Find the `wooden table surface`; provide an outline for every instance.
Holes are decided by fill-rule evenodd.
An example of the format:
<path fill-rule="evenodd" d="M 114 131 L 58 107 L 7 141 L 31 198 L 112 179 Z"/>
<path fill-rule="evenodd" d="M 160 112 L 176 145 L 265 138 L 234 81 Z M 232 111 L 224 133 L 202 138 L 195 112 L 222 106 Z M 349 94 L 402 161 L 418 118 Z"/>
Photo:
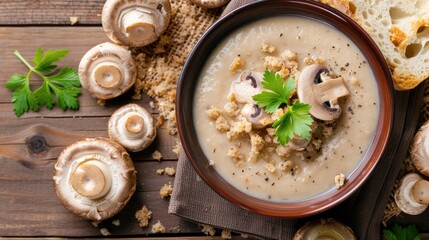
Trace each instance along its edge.
<path fill-rule="evenodd" d="M 90 221 L 80 219 L 68 211 L 61 205 L 54 192 L 52 177 L 53 167 L 60 152 L 68 145 L 86 137 L 107 137 L 107 123 L 110 116 L 119 106 L 129 102 L 136 102 L 151 110 L 154 116 L 158 114 L 155 109 L 149 107 L 150 98 L 143 94 L 142 101 L 131 100 L 129 95 L 114 101 L 108 101 L 104 107 L 98 106 L 95 100 L 83 89 L 80 98 L 80 111 L 62 111 L 56 107 L 51 111 L 44 109 L 37 113 L 29 112 L 18 118 L 13 113 L 11 101 L 11 92 L 4 87 L 6 80 L 14 73 L 26 73 L 27 69 L 12 53 L 17 48 L 26 59 L 31 59 L 38 47 L 46 49 L 70 49 L 69 55 L 58 63 L 62 66 L 77 67 L 81 58 L 87 50 L 96 45 L 109 40 L 105 35 L 101 26 L 100 15 L 105 0 L 2 0 L 0 6 L 0 92 L 0 237 L 101 237 L 100 228 L 107 228 L 113 236 L 126 238 L 131 237 L 155 237 L 181 239 L 220 239 L 218 231 L 217 237 L 206 237 L 201 231 L 197 224 L 188 222 L 167 212 L 169 201 L 160 197 L 159 190 L 165 183 L 174 182 L 174 178 L 166 175 L 157 175 L 155 171 L 160 168 L 176 167 L 177 157 L 172 151 L 176 144 L 174 136 L 169 135 L 165 127 L 159 128 L 156 140 L 147 150 L 131 155 L 138 173 L 137 188 L 136 192 L 126 207 L 114 218 L 104 221 L 96 228 Z M 151 234 L 151 227 L 141 228 L 133 215 L 145 204 L 153 213 L 150 225 L 159 220 L 167 228 L 168 234 Z M 163 155 L 162 161 L 151 160 L 151 153 L 158 149 Z M 70 25 L 70 16 L 78 17 L 79 23 L 74 26 Z M 408 224 L 411 218 L 404 216 L 401 221 Z M 115 226 L 111 221 L 120 219 L 120 226 Z M 32 82 L 36 85 L 40 83 L 35 76 Z M 234 239 L 241 238 L 235 235 Z"/>

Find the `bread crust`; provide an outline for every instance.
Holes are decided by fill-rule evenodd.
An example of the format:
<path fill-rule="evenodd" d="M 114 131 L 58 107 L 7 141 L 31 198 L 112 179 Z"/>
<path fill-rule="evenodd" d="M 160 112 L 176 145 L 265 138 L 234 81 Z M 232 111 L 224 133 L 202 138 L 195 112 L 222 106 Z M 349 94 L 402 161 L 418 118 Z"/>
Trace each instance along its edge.
<path fill-rule="evenodd" d="M 318 0 L 321 2 L 329 5 L 339 10 L 349 16 L 368 32 L 380 49 L 386 59 L 392 74 L 393 81 L 395 89 L 400 90 L 409 90 L 415 88 L 420 83 L 429 77 L 429 63 L 426 62 L 429 58 L 429 41 L 423 35 L 428 35 L 429 27 L 429 15 L 423 11 L 428 7 L 417 6 L 413 1 L 408 1 L 402 2 L 390 0 L 377 0 L 373 1 L 363 0 Z M 380 17 L 382 14 L 386 18 Z M 373 16 L 368 15 L 373 14 Z"/>

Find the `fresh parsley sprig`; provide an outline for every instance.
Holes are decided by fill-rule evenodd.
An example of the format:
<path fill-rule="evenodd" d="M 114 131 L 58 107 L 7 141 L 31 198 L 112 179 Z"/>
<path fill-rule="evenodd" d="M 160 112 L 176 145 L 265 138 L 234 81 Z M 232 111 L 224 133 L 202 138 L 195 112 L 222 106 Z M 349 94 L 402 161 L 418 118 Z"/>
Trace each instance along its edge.
<path fill-rule="evenodd" d="M 62 59 L 68 54 L 69 50 L 49 50 L 44 53 L 42 48 L 38 48 L 32 62 L 36 65 L 32 66 L 16 49 L 14 53 L 27 67 L 30 71 L 25 75 L 20 75 L 16 74 L 12 75 L 6 83 L 6 88 L 12 91 L 12 102 L 14 103 L 13 110 L 18 118 L 24 113 L 30 110 L 37 112 L 42 105 L 51 110 L 55 103 L 63 110 L 70 109 L 75 110 L 79 108 L 79 102 L 77 98 L 80 93 L 80 83 L 78 73 L 74 69 L 67 67 L 62 68 L 57 74 L 52 73 L 58 68 L 54 63 Z M 33 72 L 43 79 L 43 84 L 33 92 L 30 87 L 30 77 Z"/>
<path fill-rule="evenodd" d="M 383 233 L 385 237 L 389 240 L 421 240 L 420 235 L 419 237 L 418 231 L 415 225 L 409 225 L 406 227 L 402 227 L 397 224 L 393 224 L 395 225 L 390 229 L 392 230 L 384 230 Z"/>
<path fill-rule="evenodd" d="M 313 120 L 309 113 L 311 107 L 309 104 L 301 103 L 298 99 L 292 104 L 290 104 L 290 99 L 292 91 L 297 87 L 294 80 L 291 76 L 284 82 L 280 74 L 275 74 L 274 72 L 266 70 L 264 73 L 262 84 L 267 91 L 263 91 L 259 94 L 252 97 L 261 107 L 265 107 L 265 111 L 269 113 L 273 113 L 282 105 L 287 105 L 287 111 L 277 120 L 273 123 L 272 127 L 276 129 L 275 134 L 280 144 L 284 145 L 288 143 L 291 138 L 295 135 L 299 136 L 307 140 L 311 137 L 311 129 L 310 127 L 313 122 Z"/>

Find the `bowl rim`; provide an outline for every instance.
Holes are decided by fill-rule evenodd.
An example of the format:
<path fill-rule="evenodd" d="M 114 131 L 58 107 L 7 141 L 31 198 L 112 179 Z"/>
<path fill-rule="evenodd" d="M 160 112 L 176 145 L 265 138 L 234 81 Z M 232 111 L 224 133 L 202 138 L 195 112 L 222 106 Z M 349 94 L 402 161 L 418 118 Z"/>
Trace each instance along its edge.
<path fill-rule="evenodd" d="M 240 207 L 260 214 L 277 217 L 306 217 L 325 211 L 337 205 L 345 200 L 364 184 L 380 159 L 385 149 L 392 129 L 394 108 L 393 95 L 393 84 L 390 71 L 383 55 L 369 35 L 355 22 L 343 13 L 329 6 L 310 0 L 262 0 L 247 4 L 236 9 L 221 18 L 208 29 L 199 40 L 189 55 L 181 72 L 177 86 L 176 99 L 176 117 L 179 135 L 185 153 L 197 173 L 218 195 Z M 338 190 L 329 190 L 314 198 L 307 199 L 297 202 L 276 202 L 253 197 L 235 188 L 225 180 L 210 166 L 207 158 L 198 143 L 193 122 L 193 112 L 192 105 L 195 88 L 192 83 L 197 82 L 204 64 L 199 55 L 210 54 L 215 47 L 211 43 L 217 45 L 219 41 L 232 32 L 248 19 L 252 21 L 269 17 L 275 15 L 292 15 L 305 17 L 320 21 L 337 29 L 349 36 L 365 56 L 376 77 L 380 104 L 380 111 L 376 130 L 371 143 L 359 163 L 349 175 L 350 181 Z M 188 105 L 186 99 L 192 99 Z M 270 10 L 275 12 L 266 12 L 262 10 Z M 216 35 L 223 32 L 222 36 Z M 190 95 L 188 89 L 192 90 Z M 227 34 L 223 31 L 227 29 Z"/>

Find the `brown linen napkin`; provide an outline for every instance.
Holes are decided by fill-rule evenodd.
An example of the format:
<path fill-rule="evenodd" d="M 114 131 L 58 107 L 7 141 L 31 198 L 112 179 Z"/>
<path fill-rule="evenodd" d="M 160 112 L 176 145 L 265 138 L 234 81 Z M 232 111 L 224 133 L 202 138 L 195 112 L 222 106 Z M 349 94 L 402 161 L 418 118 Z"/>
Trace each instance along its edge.
<path fill-rule="evenodd" d="M 192 221 L 211 225 L 221 228 L 239 232 L 243 232 L 267 238 L 280 239 L 292 239 L 295 232 L 307 221 L 315 218 L 332 217 L 348 225 L 352 228 L 359 239 L 375 240 L 380 239 L 381 220 L 391 191 L 401 164 L 405 158 L 412 138 L 415 132 L 422 102 L 424 88 L 422 84 L 414 90 L 406 92 L 394 92 L 394 99 L 395 105 L 393 127 L 385 152 L 368 180 L 363 187 L 346 201 L 327 212 L 309 218 L 299 219 L 284 219 L 265 216 L 245 210 L 229 202 L 218 195 L 208 186 L 204 182 L 197 174 L 183 151 L 179 158 L 173 192 L 170 201 L 169 212 Z M 252 0 L 233 0 L 224 11 L 229 11 Z"/>

